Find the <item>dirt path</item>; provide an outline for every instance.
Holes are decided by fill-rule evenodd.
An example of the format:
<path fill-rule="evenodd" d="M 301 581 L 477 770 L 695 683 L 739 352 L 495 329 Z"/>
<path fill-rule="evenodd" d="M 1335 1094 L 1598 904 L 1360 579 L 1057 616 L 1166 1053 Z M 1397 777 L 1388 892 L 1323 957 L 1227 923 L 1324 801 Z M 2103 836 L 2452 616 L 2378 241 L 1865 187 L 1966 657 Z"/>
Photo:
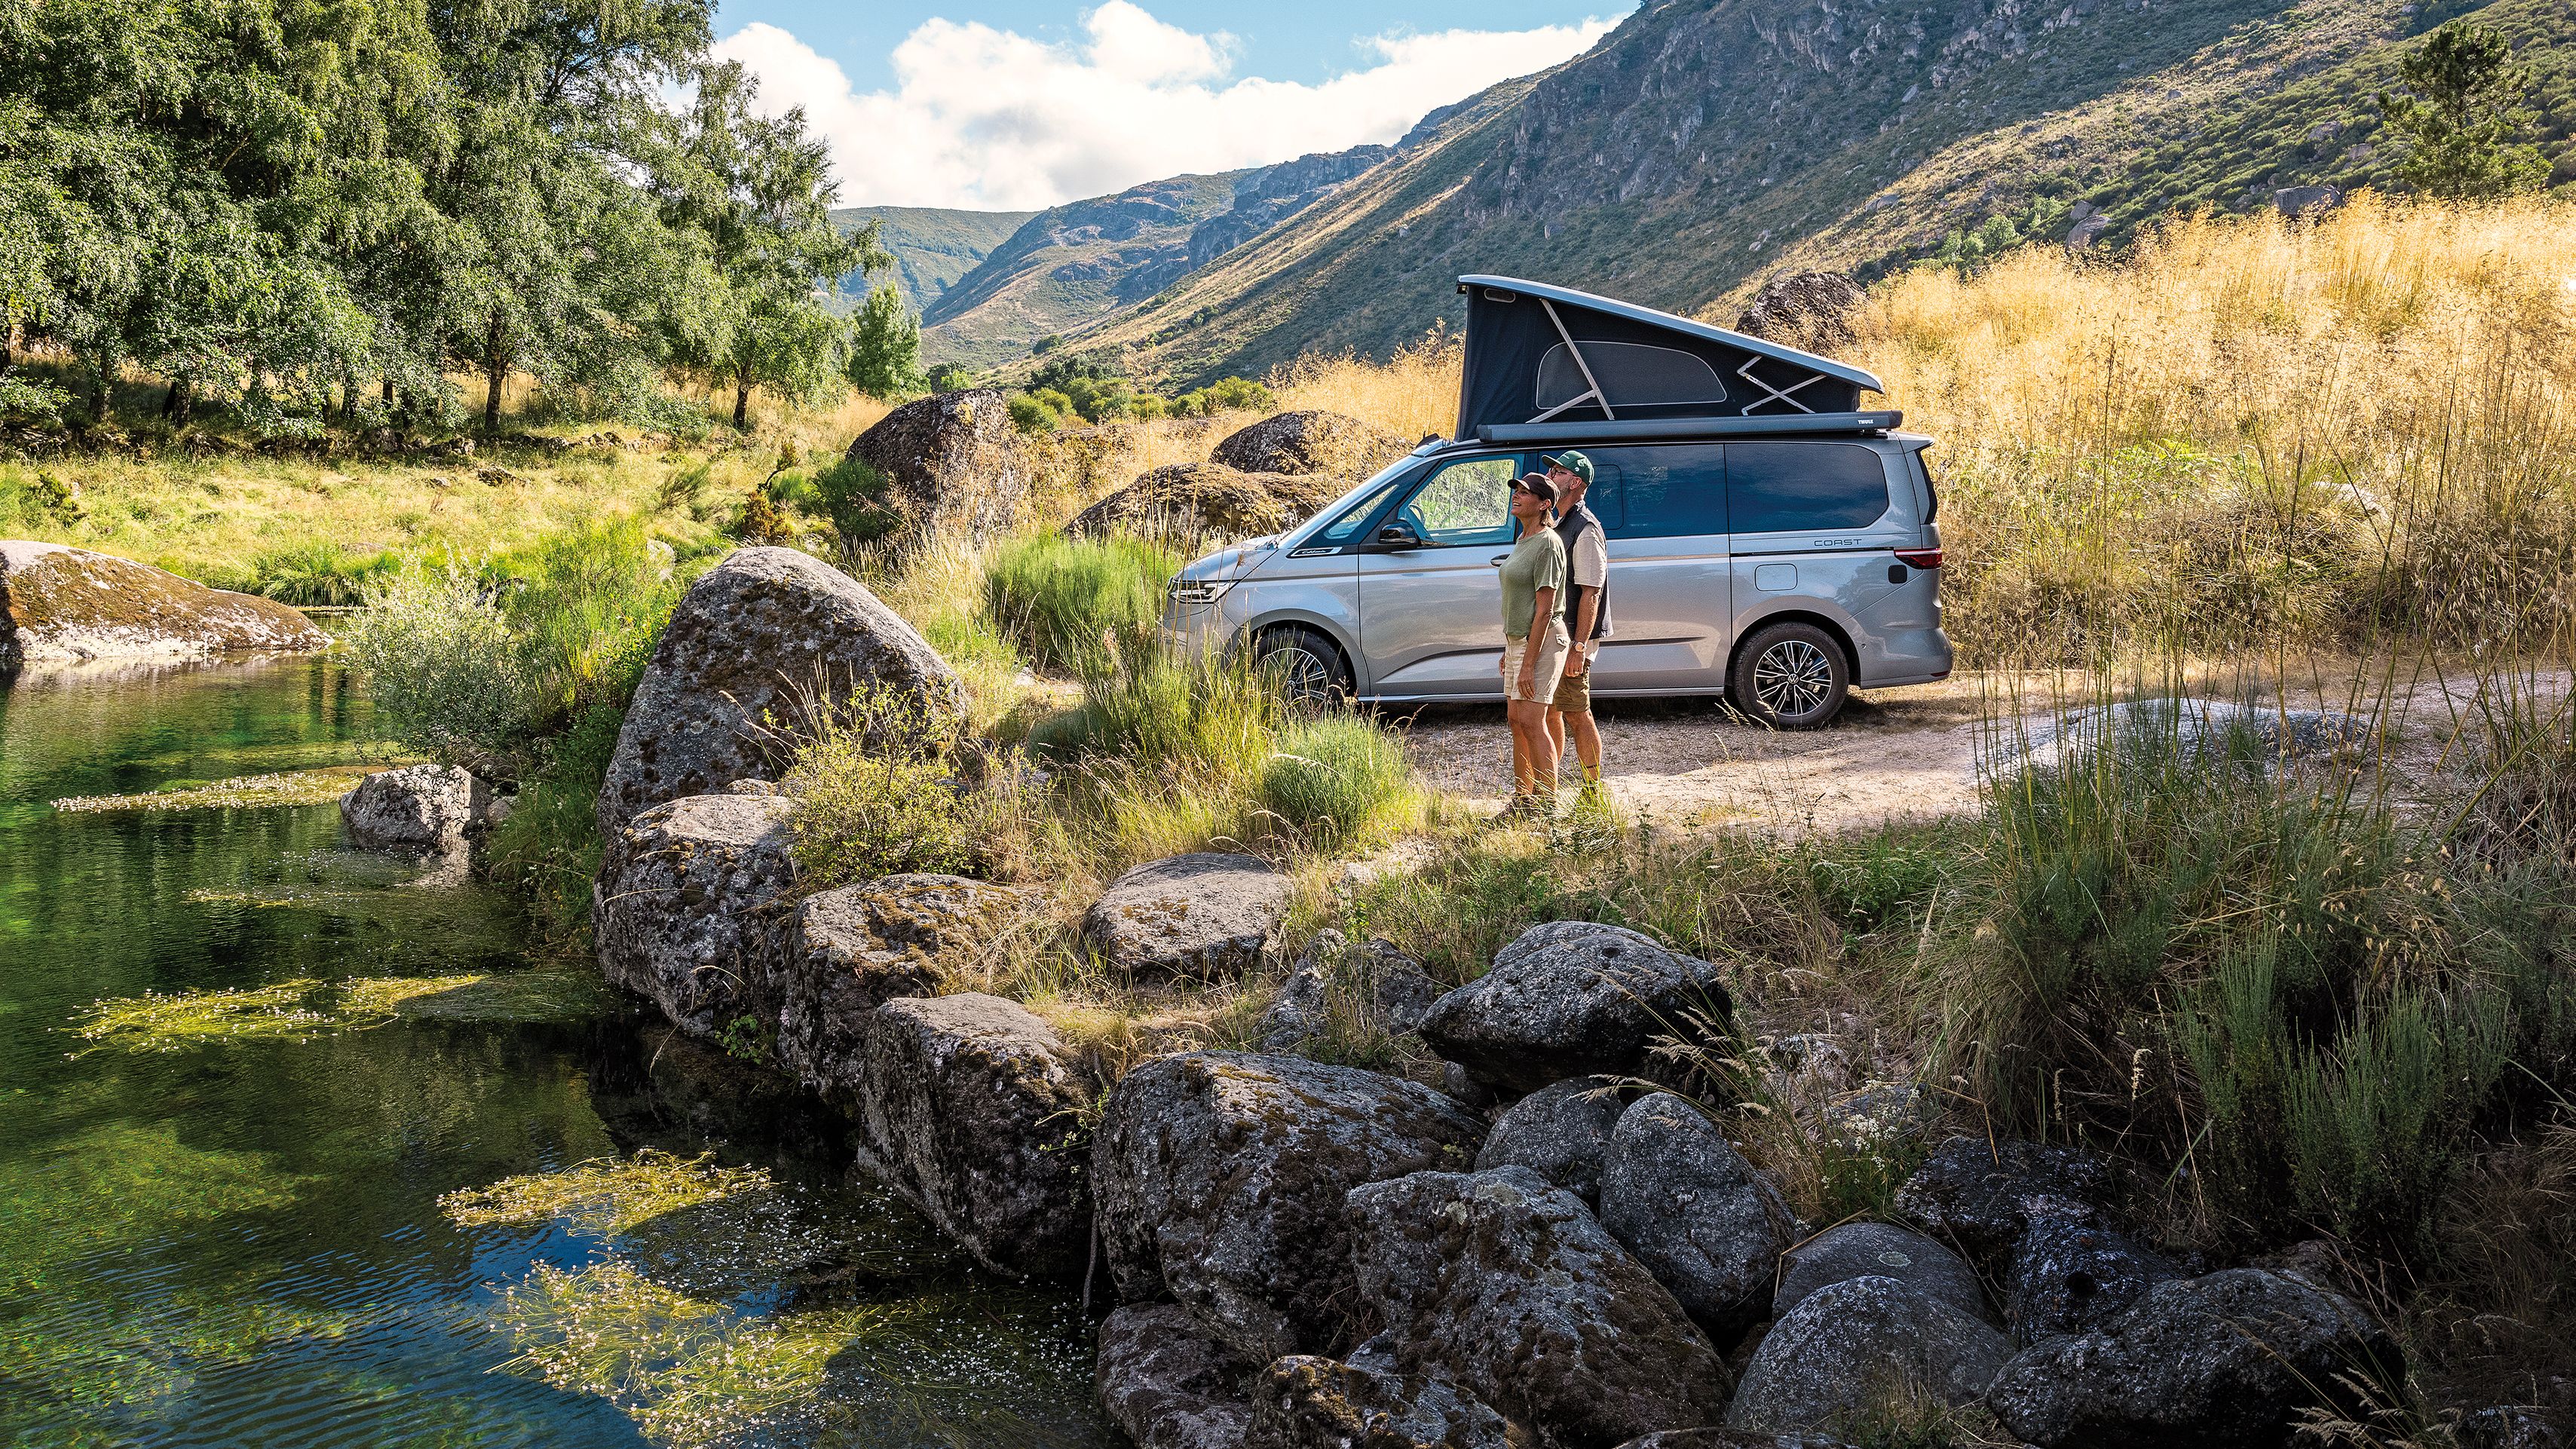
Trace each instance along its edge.
<path fill-rule="evenodd" d="M 1833 831 L 1894 819 L 1971 811 L 1975 803 L 1975 749 L 1980 711 L 1973 687 L 1952 682 L 1856 694 L 1843 716 L 1829 729 L 1804 733 L 1773 732 L 1745 723 L 1709 701 L 1603 701 L 1596 710 L 1604 738 L 1605 780 L 1622 811 L 1667 828 L 1752 824 L 1796 832 Z M 1509 793 L 1509 744 L 1500 705 L 1435 706 L 1398 723 L 1413 763 L 1433 785 L 1477 807 L 1499 807 Z"/>
<path fill-rule="evenodd" d="M 1972 812 L 1976 807 L 1978 751 L 1983 722 L 1998 712 L 1997 680 L 1964 676 L 1944 683 L 1855 694 L 1843 715 L 1826 730 L 1790 734 L 1759 729 L 1706 700 L 1603 702 L 1597 712 L 1604 738 L 1605 781 L 1624 812 L 1668 829 L 1750 826 L 1797 834 Z M 2321 684 L 2334 670 L 2286 690 L 2290 707 L 2344 712 L 2381 729 L 2376 747 L 2400 789 L 2461 763 L 2445 743 L 2473 717 L 2470 702 L 2482 685 L 2473 670 L 2437 675 L 2420 672 L 2359 689 Z M 1473 808 L 1498 809 L 1509 796 L 1509 744 L 1500 705 L 1437 706 L 1388 720 L 1404 732 L 1409 758 L 1431 784 Z M 2091 686 L 2067 676 L 2022 676 L 2009 683 L 2032 739 L 2053 729 L 2053 693 L 2078 706 L 2092 702 Z M 2519 689 L 2526 701 L 2556 701 L 2571 687 L 2566 671 L 2548 668 L 2524 677 Z M 2197 681 L 2189 693 L 2212 698 L 2243 698 L 2237 690 L 2215 681 Z M 2276 686 L 2255 691 L 2258 698 L 2276 696 Z"/>

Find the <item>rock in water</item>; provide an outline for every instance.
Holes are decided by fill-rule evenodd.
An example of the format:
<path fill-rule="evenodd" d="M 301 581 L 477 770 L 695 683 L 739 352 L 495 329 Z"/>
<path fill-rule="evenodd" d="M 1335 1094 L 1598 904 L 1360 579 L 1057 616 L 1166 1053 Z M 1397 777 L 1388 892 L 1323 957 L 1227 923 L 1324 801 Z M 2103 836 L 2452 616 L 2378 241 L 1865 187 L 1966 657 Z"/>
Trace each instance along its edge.
<path fill-rule="evenodd" d="M 1395 1364 L 1407 1375 L 1446 1375 L 1474 1396 L 1564 1449 L 1605 1449 L 1655 1429 L 1713 1424 L 1726 1404 L 1729 1374 L 1715 1350 L 1670 1295 L 1598 1224 L 1575 1196 L 1519 1166 L 1469 1174 L 1426 1172 L 1354 1188 L 1349 1195 L 1360 1295 L 1383 1321 Z"/>
<path fill-rule="evenodd" d="M 1866 294 L 1854 280 L 1838 273 L 1808 272 L 1779 276 L 1766 283 L 1736 322 L 1735 331 L 1812 352 L 1829 353 L 1848 346 L 1856 339 L 1855 325 Z"/>
<path fill-rule="evenodd" d="M 1062 530 L 1068 538 L 1098 537 L 1114 533 L 1143 534 L 1201 542 L 1236 540 L 1280 532 L 1301 522 L 1342 492 L 1344 481 L 1334 476 L 1248 473 L 1216 463 L 1178 463 L 1152 469 L 1083 510 Z"/>
<path fill-rule="evenodd" d="M 893 998 L 936 995 L 945 974 L 967 964 L 1005 925 L 1029 906 L 1031 891 L 946 875 L 904 874 L 820 892 L 801 901 L 781 932 L 771 966 L 771 992 L 778 1005 L 778 1054 L 781 1064 L 845 1111 L 856 1111 L 865 1060 L 861 1047 L 867 1017 Z"/>
<path fill-rule="evenodd" d="M 1834 1227 L 1786 1253 L 1779 1285 L 1773 1297 L 1771 1317 L 1781 1320 L 1810 1295 L 1835 1283 L 1866 1276 L 1888 1277 L 1917 1293 L 1979 1320 L 1991 1321 L 1993 1315 L 1974 1270 L 1952 1250 L 1923 1235 L 1883 1223 L 1857 1222 Z"/>
<path fill-rule="evenodd" d="M 1121 874 L 1086 914 L 1082 929 L 1083 940 L 1106 964 L 1140 977 L 1181 977 L 1221 980 L 1258 964 L 1267 953 L 1292 891 L 1288 879 L 1256 856 L 1201 851 L 1148 863 Z"/>
<path fill-rule="evenodd" d="M 1090 1216 L 1084 1186 L 1086 1141 L 1079 1119 L 1093 1088 L 1073 1053 L 1044 1022 L 1017 1003 L 978 993 L 891 1000 L 867 1018 L 859 1142 L 885 1180 L 990 1269 L 1015 1276 L 1049 1276 L 1079 1272 L 1089 1243 Z"/>
<path fill-rule="evenodd" d="M 1333 1348 L 1352 1311 L 1351 1231 L 1343 1200 L 1353 1186 L 1433 1167 L 1461 1167 L 1471 1158 L 1483 1126 L 1438 1092 L 1383 1074 L 1289 1057 L 1204 1051 L 1163 1058 L 1130 1071 L 1109 1094 L 1093 1146 L 1093 1180 L 1102 1252 L 1126 1301 L 1175 1298 L 1221 1339 L 1253 1362 Z"/>
<path fill-rule="evenodd" d="M 717 792 L 737 780 L 770 778 L 775 766 L 760 729 L 765 712 L 793 717 L 800 694 L 811 692 L 835 699 L 872 680 L 916 698 L 926 711 L 954 712 L 960 689 L 945 661 L 863 586 L 831 567 L 793 549 L 748 546 L 737 550 L 688 589 L 655 650 L 627 712 L 598 800 L 601 837 L 612 840 L 634 813 L 672 798 Z"/>
<path fill-rule="evenodd" d="M 1241 1449 L 1521 1449 L 1503 1417 L 1443 1377 L 1408 1380 L 1395 1374 L 1319 1356 L 1288 1356 L 1276 1361 L 1260 1375 L 1253 1388 L 1254 1412 Z"/>
<path fill-rule="evenodd" d="M 27 665 L 77 664 L 95 660 L 179 660 L 236 652 L 310 652 L 326 647 L 329 639 L 298 611 L 268 599 L 210 588 L 156 568 L 109 555 L 49 543 L 0 540 L 0 675 Z"/>
<path fill-rule="evenodd" d="M 2111 1186 L 2110 1170 L 2099 1158 L 2082 1150 L 2011 1140 L 1992 1145 L 1984 1139 L 1956 1136 L 1939 1145 L 1899 1190 L 1897 1205 L 1903 1215 L 1923 1225 L 1933 1236 L 1953 1243 L 1973 1262 L 1999 1275 L 2006 1267 L 2035 1207 L 2051 1201 L 2085 1206 L 2097 1201 Z"/>
<path fill-rule="evenodd" d="M 1240 1449 L 1250 1414 L 1244 1386 L 1253 1369 L 1200 1326 L 1186 1310 L 1170 1303 L 1121 1306 L 1100 1327 L 1094 1387 L 1105 1412 L 1143 1449 Z"/>
<path fill-rule="evenodd" d="M 1599 1204 L 1601 1180 L 1617 1125 L 1626 1105 L 1610 1089 L 1614 1079 L 1588 1075 L 1550 1084 L 1507 1108 L 1496 1121 L 1476 1161 L 1479 1172 L 1514 1165 L 1529 1168 L 1554 1185 L 1568 1189 L 1593 1207 Z"/>
<path fill-rule="evenodd" d="M 597 955 L 607 980 L 650 998 L 673 1024 L 693 1036 L 714 1040 L 748 1016 L 757 1028 L 774 1024 L 774 1008 L 760 988 L 770 912 L 794 880 L 787 823 L 794 802 L 780 798 L 729 794 L 688 797 L 649 808 L 609 839 L 593 892 L 593 927 Z"/>
<path fill-rule="evenodd" d="M 934 395 L 899 406 L 853 440 L 845 456 L 869 465 L 887 480 L 886 496 L 878 502 L 887 515 L 888 531 L 914 537 L 950 528 L 978 538 L 1007 532 L 1017 524 L 1030 499 L 1035 465 L 1008 415 L 1008 397 L 996 389 L 975 389 Z"/>
<path fill-rule="evenodd" d="M 483 822 L 492 805 L 485 784 L 462 768 L 423 764 L 381 771 L 367 776 L 339 803 L 352 843 L 362 849 L 443 852 L 462 849 L 468 828 Z"/>
<path fill-rule="evenodd" d="M 1354 481 L 1406 453 L 1408 441 L 1362 420 L 1324 410 L 1306 410 L 1279 414 L 1252 424 L 1222 439 L 1211 452 L 1212 462 L 1250 474 L 1329 474 Z"/>
<path fill-rule="evenodd" d="M 1829 1430 L 1872 1409 L 1892 1395 L 1930 1391 L 1955 1408 L 1971 1404 L 1984 1394 L 2011 1351 L 2008 1338 L 1987 1323 L 1884 1277 L 1866 1276 L 1829 1285 L 1809 1296 L 1768 1331 L 1748 1368 L 1725 1418 L 1729 1429 L 1777 1434 Z"/>
<path fill-rule="evenodd" d="M 1716 965 L 1675 953 L 1631 929 L 1578 921 L 1556 921 L 1532 926 L 1499 952 L 1488 974 L 1441 997 L 1423 1021 L 1420 1032 L 1440 1056 L 1465 1066 L 1480 1079 L 1510 1091 L 1529 1092 L 1570 1077 L 1596 1073 L 1628 1075 L 1643 1065 L 1654 1037 L 1683 1027 L 1686 1014 L 1697 1011 L 1722 1020 L 1732 1009 Z"/>
<path fill-rule="evenodd" d="M 2026 1347 L 2054 1335 L 2082 1332 L 2102 1325 L 2143 1296 L 2155 1283 L 2187 1276 L 2180 1267 L 2103 1223 L 2092 1209 L 2058 1200 L 2043 1200 L 2034 1207 L 2028 1229 L 2017 1244 L 2007 1285 L 2007 1311 L 2017 1344 Z"/>
<path fill-rule="evenodd" d="M 1600 1185 L 1601 1222 L 1694 1317 L 1725 1342 L 1767 1313 L 1779 1255 L 1793 1241 L 1794 1217 L 1771 1184 L 1731 1146 L 1714 1124 L 1686 1101 L 1670 1093 L 1656 1093 L 1629 1106 L 1619 1119 Z"/>
<path fill-rule="evenodd" d="M 2398 1383 L 2403 1360 L 2390 1335 L 2349 1300 L 2261 1269 L 2236 1269 L 2157 1285 L 2129 1309 L 2094 1331 L 2043 1341 L 2007 1363 L 1988 1394 L 1988 1406 L 2016 1435 L 2051 1449 L 2262 1449 L 2287 1443 L 2301 1408 L 2326 1403 L 2340 1375 L 2375 1374 Z"/>

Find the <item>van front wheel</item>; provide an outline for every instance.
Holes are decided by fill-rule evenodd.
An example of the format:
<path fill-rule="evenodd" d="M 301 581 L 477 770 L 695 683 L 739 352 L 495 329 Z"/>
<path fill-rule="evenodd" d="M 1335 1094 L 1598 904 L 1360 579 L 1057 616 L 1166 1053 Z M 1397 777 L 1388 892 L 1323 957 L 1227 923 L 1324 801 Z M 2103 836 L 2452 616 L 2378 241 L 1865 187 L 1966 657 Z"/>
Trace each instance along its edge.
<path fill-rule="evenodd" d="M 1353 690 L 1348 666 L 1336 644 L 1317 631 L 1299 626 L 1281 626 L 1259 634 L 1252 651 L 1257 666 L 1275 675 L 1284 694 L 1297 703 L 1320 706 L 1346 702 Z"/>
<path fill-rule="evenodd" d="M 1837 716 L 1849 696 L 1849 667 L 1838 641 L 1824 629 L 1809 623 L 1791 621 L 1772 625 L 1756 632 L 1739 653 L 1729 679 L 1731 700 L 1735 707 L 1763 725 L 1786 730 L 1815 729 Z"/>

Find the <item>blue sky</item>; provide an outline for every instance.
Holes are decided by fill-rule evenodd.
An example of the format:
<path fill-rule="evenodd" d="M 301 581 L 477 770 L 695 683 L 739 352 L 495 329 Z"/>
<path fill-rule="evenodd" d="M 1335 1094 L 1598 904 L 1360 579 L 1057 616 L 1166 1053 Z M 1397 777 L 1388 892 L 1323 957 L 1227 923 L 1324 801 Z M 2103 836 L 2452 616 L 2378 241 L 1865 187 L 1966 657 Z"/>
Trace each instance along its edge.
<path fill-rule="evenodd" d="M 1423 112 L 1579 54 L 1626 13 L 1630 0 L 1498 0 L 1472 7 L 1449 0 L 1321 0 L 1256 7 L 1191 0 L 972 0 L 968 6 L 913 0 L 866 8 L 808 0 L 726 0 L 717 16 L 718 54 L 744 62 L 760 79 L 766 107 L 804 106 L 811 127 L 832 141 L 844 203 L 1028 209 L 1115 190 L 1167 175 L 1232 169 L 1399 137 Z"/>

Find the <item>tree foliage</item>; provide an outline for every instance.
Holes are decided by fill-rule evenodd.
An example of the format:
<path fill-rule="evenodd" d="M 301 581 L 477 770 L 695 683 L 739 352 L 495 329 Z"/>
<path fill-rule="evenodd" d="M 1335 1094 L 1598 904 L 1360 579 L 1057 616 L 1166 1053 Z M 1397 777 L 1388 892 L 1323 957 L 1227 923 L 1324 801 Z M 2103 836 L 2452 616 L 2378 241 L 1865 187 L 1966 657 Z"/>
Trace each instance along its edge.
<path fill-rule="evenodd" d="M 920 332 L 917 318 L 908 310 L 894 284 L 886 283 L 871 291 L 852 321 L 846 370 L 849 381 L 861 391 L 881 399 L 923 390 L 931 385 L 920 369 Z"/>
<path fill-rule="evenodd" d="M 2536 116 L 2526 103 L 2534 82 L 2529 66 L 2514 62 L 2509 40 L 2493 27 L 2456 20 L 2439 27 L 2401 63 L 2402 91 L 2377 97 L 2390 126 L 2404 138 L 2408 152 L 2398 165 L 2399 179 L 2418 192 L 2450 199 L 2490 199 L 2541 187 L 2550 175 L 2550 165 L 2536 146 L 2524 140 Z"/>
<path fill-rule="evenodd" d="M 884 261 L 871 236 L 842 238 L 823 215 L 835 195 L 823 153 L 798 112 L 762 117 L 740 67 L 708 64 L 708 0 L 47 0 L 0 6 L 0 377 L 32 343 L 75 358 L 76 408 L 103 415 L 110 386 L 131 367 L 163 381 L 165 413 L 220 399 L 277 429 L 315 428 L 327 410 L 445 414 L 450 371 L 479 376 L 485 425 L 497 425 L 503 380 L 515 372 L 606 412 L 661 408 L 663 379 L 688 376 L 807 393 L 831 380 L 843 338 L 824 302 L 837 275 Z"/>

